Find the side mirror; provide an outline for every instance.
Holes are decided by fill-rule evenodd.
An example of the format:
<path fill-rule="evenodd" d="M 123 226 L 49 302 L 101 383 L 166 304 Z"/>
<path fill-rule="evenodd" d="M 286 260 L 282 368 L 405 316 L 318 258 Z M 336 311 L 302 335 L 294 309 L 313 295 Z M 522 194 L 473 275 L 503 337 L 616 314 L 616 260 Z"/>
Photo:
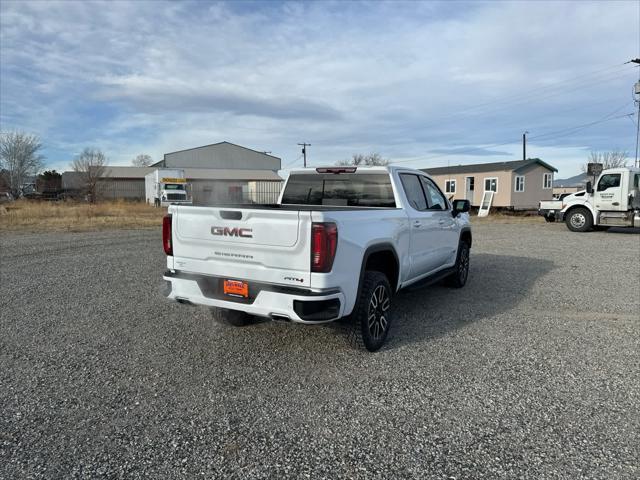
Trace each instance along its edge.
<path fill-rule="evenodd" d="M 592 194 L 593 193 L 593 189 L 592 184 L 589 180 L 586 184 L 586 190 L 588 194 Z"/>
<path fill-rule="evenodd" d="M 455 218 L 458 214 L 463 213 L 469 212 L 470 208 L 470 204 L 469 200 L 454 200 L 452 206 L 453 204 L 452 214 Z"/>

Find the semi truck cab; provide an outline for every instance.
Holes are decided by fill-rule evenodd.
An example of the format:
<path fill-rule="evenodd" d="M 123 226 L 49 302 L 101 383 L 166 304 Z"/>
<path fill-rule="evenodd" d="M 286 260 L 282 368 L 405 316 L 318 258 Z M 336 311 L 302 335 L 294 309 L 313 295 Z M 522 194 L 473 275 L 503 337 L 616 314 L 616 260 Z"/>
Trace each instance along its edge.
<path fill-rule="evenodd" d="M 566 197 L 563 201 L 559 213 L 559 220 L 563 220 L 571 231 L 582 232 L 588 231 L 595 227 L 627 227 L 636 228 L 640 227 L 640 168 L 628 167 L 606 169 L 601 173 L 594 185 L 587 181 L 586 191 Z"/>

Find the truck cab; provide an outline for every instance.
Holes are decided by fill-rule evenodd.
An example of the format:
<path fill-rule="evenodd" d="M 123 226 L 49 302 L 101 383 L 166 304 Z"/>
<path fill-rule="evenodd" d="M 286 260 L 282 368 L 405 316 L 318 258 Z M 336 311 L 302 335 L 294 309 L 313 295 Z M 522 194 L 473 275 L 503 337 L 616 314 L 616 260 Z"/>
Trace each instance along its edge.
<path fill-rule="evenodd" d="M 145 177 L 145 193 L 147 203 L 159 207 L 164 207 L 175 204 L 188 205 L 193 204 L 188 191 L 188 184 L 186 179 L 184 170 L 180 169 L 174 169 L 160 168 L 148 173 Z"/>
<path fill-rule="evenodd" d="M 159 183 L 160 191 L 158 196 L 159 202 L 162 206 L 166 206 L 170 204 L 181 203 L 179 204 L 191 203 L 188 199 L 188 197 L 185 183 Z"/>
<path fill-rule="evenodd" d="M 640 168 L 628 167 L 606 169 L 601 173 L 594 185 L 588 181 L 586 191 L 566 197 L 562 202 L 560 217 L 571 231 L 581 232 L 588 231 L 595 227 L 640 227 Z"/>

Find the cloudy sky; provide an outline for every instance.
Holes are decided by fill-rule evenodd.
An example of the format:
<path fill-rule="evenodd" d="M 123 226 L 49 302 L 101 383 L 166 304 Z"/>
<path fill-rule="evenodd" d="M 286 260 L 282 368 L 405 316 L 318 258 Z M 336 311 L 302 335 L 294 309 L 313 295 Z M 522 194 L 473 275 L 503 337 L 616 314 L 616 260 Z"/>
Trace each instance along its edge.
<path fill-rule="evenodd" d="M 635 111 L 631 89 L 639 74 L 636 65 L 623 63 L 640 56 L 640 5 L 638 1 L 576 2 L 249 2 L 216 3 L 202 2 L 14 2 L 3 0 L 0 4 L 1 34 L 0 130 L 24 130 L 41 136 L 49 166 L 63 171 L 83 146 L 101 147 L 113 165 L 128 164 L 136 154 L 147 153 L 157 160 L 166 152 L 226 140 L 280 156 L 284 166 L 302 166 L 298 142 L 310 142 L 309 159 L 312 165 L 333 163 L 357 152 L 378 152 L 395 162 L 417 167 L 520 159 L 522 131 L 530 131 L 528 152 L 558 167 L 560 177 L 574 175 L 591 150 L 623 149 L 635 154 L 635 117 L 624 116 Z"/>

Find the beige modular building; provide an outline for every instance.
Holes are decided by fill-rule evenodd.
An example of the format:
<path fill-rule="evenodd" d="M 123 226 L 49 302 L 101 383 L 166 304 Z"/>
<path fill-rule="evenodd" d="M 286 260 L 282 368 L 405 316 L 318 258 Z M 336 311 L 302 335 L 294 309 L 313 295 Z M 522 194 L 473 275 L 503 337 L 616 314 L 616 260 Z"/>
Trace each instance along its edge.
<path fill-rule="evenodd" d="M 499 162 L 480 164 L 463 165 L 421 169 L 426 173 L 430 174 L 448 198 L 467 199 L 474 206 L 479 206 L 485 191 L 495 191 L 492 206 L 521 210 L 536 209 L 541 200 L 551 199 L 553 194 L 553 176 L 557 169 L 539 159 L 530 159 L 523 161 Z"/>

